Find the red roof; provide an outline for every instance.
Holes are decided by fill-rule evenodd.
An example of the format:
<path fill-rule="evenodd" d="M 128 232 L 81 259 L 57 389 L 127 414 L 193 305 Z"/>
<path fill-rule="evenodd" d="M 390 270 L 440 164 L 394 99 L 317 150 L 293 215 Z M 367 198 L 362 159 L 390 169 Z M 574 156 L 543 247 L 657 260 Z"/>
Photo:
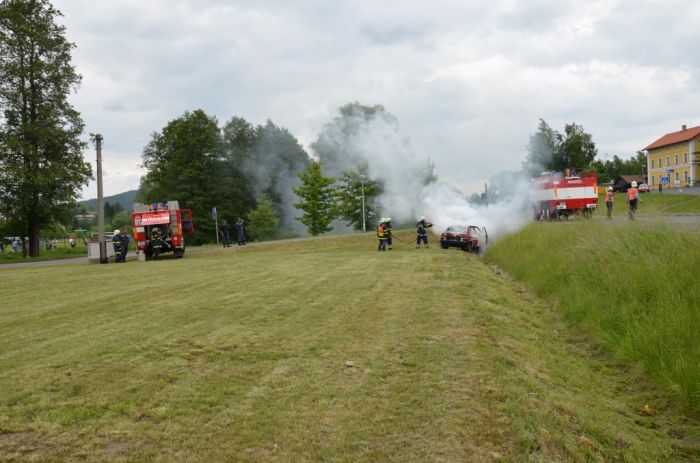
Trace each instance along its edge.
<path fill-rule="evenodd" d="M 679 131 L 666 134 L 643 149 L 644 150 L 648 150 L 674 144 L 688 141 L 700 134 L 700 126 L 696 126 Z"/>

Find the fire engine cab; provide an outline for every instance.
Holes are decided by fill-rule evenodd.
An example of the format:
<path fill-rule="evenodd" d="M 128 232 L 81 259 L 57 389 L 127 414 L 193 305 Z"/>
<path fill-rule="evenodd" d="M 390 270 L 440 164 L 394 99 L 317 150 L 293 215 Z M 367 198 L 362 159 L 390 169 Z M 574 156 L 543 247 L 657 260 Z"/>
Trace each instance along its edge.
<path fill-rule="evenodd" d="M 147 204 L 133 203 L 132 223 L 134 240 L 138 250 L 143 253 L 148 260 L 154 257 L 154 245 L 156 256 L 165 252 L 172 252 L 177 259 L 183 257 L 185 250 L 184 235 L 191 236 L 194 232 L 194 225 L 190 209 L 180 209 L 178 201 L 169 201 L 165 203 L 161 202 Z M 151 243 L 154 236 L 160 236 L 155 242 Z"/>
<path fill-rule="evenodd" d="M 549 220 L 563 218 L 568 218 L 572 215 L 581 214 L 585 217 L 590 217 L 597 207 L 598 199 L 597 173 L 586 173 L 579 175 L 568 171 L 564 173 L 558 172 L 545 172 L 532 180 L 530 192 L 530 201 L 533 207 L 535 220 Z"/>

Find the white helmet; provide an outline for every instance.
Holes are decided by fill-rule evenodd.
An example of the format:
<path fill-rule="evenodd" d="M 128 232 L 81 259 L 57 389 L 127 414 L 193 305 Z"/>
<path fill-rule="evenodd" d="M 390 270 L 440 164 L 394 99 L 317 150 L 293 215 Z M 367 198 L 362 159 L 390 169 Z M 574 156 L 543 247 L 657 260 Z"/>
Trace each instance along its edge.
<path fill-rule="evenodd" d="M 393 220 L 389 217 L 388 217 L 386 218 L 385 219 L 386 222 L 390 222 Z"/>
<path fill-rule="evenodd" d="M 631 185 L 634 189 L 635 188 L 638 186 L 636 181 L 632 181 Z"/>
<path fill-rule="evenodd" d="M 380 223 L 382 223 L 386 222 L 386 218 L 382 217 L 380 220 Z"/>
<path fill-rule="evenodd" d="M 420 216 L 419 218 L 418 216 L 418 221 L 422 221 L 426 219 L 425 218 L 424 216 Z"/>
<path fill-rule="evenodd" d="M 608 187 L 607 191 L 613 192 L 611 191 L 613 191 L 613 187 Z"/>
<path fill-rule="evenodd" d="M 119 235 L 120 234 L 120 230 L 119 229 L 115 229 L 113 234 L 115 235 Z"/>

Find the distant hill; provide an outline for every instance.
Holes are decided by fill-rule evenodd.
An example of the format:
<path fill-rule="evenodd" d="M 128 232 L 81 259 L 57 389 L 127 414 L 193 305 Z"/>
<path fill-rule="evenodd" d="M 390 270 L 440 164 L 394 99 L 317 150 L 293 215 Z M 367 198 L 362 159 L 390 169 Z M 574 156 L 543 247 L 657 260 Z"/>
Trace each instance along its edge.
<path fill-rule="evenodd" d="M 129 190 L 112 196 L 108 196 L 104 198 L 105 202 L 108 202 L 112 204 L 119 203 L 124 210 L 131 211 L 134 200 L 136 196 L 138 190 Z M 78 203 L 79 205 L 83 204 L 88 211 L 97 211 L 97 199 L 95 198 L 84 201 Z"/>

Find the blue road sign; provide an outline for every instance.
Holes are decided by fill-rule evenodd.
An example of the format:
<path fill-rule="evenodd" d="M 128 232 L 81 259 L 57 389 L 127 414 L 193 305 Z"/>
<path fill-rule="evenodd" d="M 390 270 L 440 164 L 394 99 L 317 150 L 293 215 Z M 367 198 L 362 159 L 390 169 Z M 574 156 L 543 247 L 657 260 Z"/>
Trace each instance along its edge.
<path fill-rule="evenodd" d="M 660 177 L 660 184 L 663 185 L 668 185 L 670 182 L 670 177 Z"/>
<path fill-rule="evenodd" d="M 216 220 L 217 218 L 217 212 L 216 207 L 213 207 L 212 210 L 212 219 Z"/>

